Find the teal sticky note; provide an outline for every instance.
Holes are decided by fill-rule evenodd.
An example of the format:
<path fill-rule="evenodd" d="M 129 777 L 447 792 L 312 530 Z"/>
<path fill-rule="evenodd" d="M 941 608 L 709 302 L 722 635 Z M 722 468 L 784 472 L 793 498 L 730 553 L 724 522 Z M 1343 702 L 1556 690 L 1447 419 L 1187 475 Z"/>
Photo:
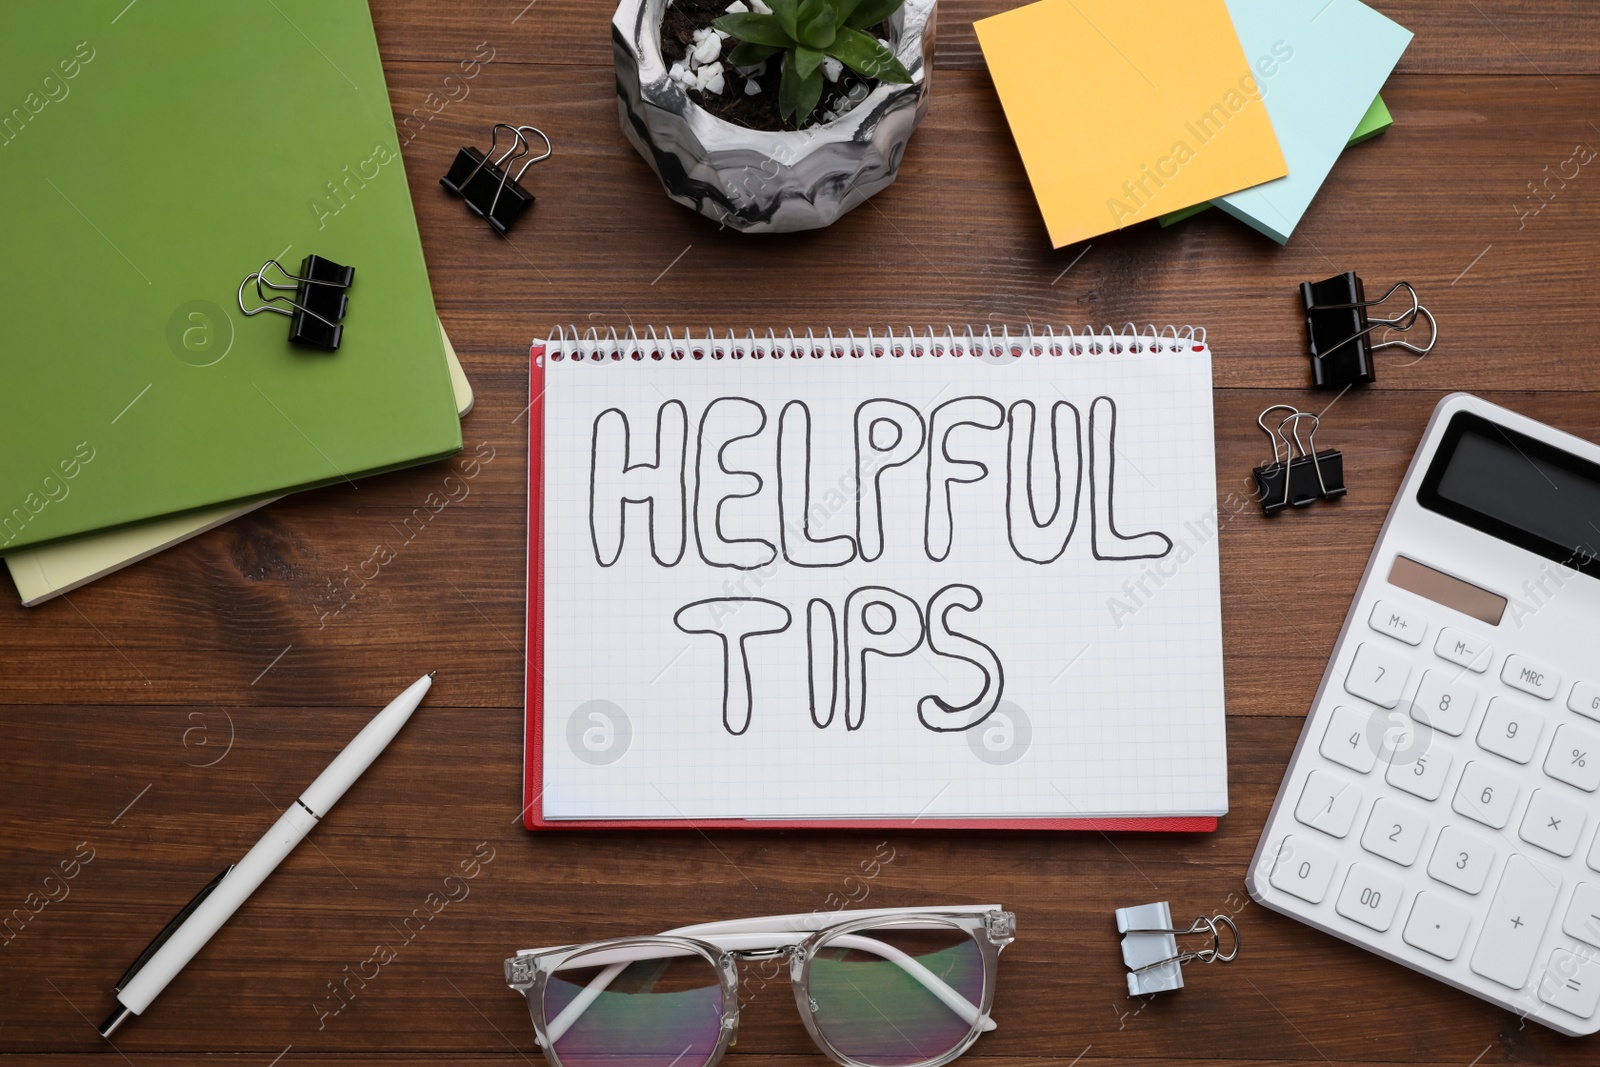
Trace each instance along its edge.
<path fill-rule="evenodd" d="M 1259 87 L 1290 171 L 1287 176 L 1213 200 L 1214 204 L 1281 243 L 1286 243 L 1412 38 L 1411 32 L 1357 0 L 1227 0 L 1228 9 Z"/>

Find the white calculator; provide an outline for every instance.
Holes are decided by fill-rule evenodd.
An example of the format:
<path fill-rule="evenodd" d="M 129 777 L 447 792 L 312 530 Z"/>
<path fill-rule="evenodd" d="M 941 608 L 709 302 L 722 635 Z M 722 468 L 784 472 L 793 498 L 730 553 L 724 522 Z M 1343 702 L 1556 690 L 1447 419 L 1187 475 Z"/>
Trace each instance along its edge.
<path fill-rule="evenodd" d="M 1382 528 L 1251 864 L 1246 884 L 1257 902 L 1568 1035 L 1600 1030 L 1600 602 L 1600 447 L 1470 395 L 1456 392 L 1440 401 Z"/>

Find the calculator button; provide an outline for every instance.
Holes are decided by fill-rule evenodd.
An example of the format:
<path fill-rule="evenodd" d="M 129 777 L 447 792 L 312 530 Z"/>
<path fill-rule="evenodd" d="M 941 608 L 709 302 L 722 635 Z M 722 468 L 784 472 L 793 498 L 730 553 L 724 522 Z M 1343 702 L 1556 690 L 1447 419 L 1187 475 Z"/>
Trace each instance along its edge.
<path fill-rule="evenodd" d="M 1562 724 L 1557 728 L 1543 769 L 1547 775 L 1588 792 L 1593 792 L 1600 787 L 1600 736 L 1590 730 L 1570 724 Z"/>
<path fill-rule="evenodd" d="M 1478 690 L 1472 683 L 1444 671 L 1432 670 L 1424 674 L 1417 694 L 1413 701 L 1411 712 L 1413 718 L 1452 736 L 1460 736 L 1465 728 L 1478 699 Z"/>
<path fill-rule="evenodd" d="M 1390 860 L 1402 866 L 1409 866 L 1414 863 L 1430 825 L 1426 818 L 1413 812 L 1401 804 L 1387 798 L 1380 798 L 1375 804 L 1361 839 L 1361 845 L 1366 851 Z"/>
<path fill-rule="evenodd" d="M 1477 737 L 1479 747 L 1525 765 L 1534 754 L 1544 721 L 1543 716 L 1527 708 L 1501 697 L 1491 699 Z"/>
<path fill-rule="evenodd" d="M 1268 882 L 1275 887 L 1314 904 L 1318 904 L 1323 900 L 1336 867 L 1336 854 L 1302 837 L 1290 835 L 1281 846 Z"/>
<path fill-rule="evenodd" d="M 1560 687 L 1560 675 L 1548 667 L 1520 655 L 1509 655 L 1503 667 L 1501 680 L 1508 685 L 1546 700 L 1553 699 Z"/>
<path fill-rule="evenodd" d="M 1563 929 L 1568 935 L 1593 946 L 1600 947 L 1600 883 L 1580 883 L 1576 889 L 1563 923 Z"/>
<path fill-rule="evenodd" d="M 1374 630 L 1388 635 L 1412 646 L 1420 644 L 1427 630 L 1427 621 L 1424 616 L 1404 606 L 1390 601 L 1380 600 L 1376 604 L 1369 618 L 1369 626 Z"/>
<path fill-rule="evenodd" d="M 1524 988 L 1560 888 L 1560 878 L 1552 871 L 1539 867 L 1521 855 L 1512 855 L 1508 860 L 1487 914 L 1470 962 L 1471 969 L 1479 975 L 1515 990 Z"/>
<path fill-rule="evenodd" d="M 1450 826 L 1441 832 L 1428 866 L 1428 874 L 1435 880 L 1472 895 L 1479 893 L 1496 858 L 1497 852 L 1493 845 L 1458 827 Z"/>
<path fill-rule="evenodd" d="M 1351 866 L 1341 892 L 1336 902 L 1336 910 L 1343 916 L 1379 932 L 1387 931 L 1392 924 L 1404 891 L 1403 884 L 1399 878 L 1369 865 L 1358 863 Z"/>
<path fill-rule="evenodd" d="M 1452 761 L 1451 756 L 1436 745 L 1434 749 L 1415 756 L 1407 756 L 1404 761 L 1392 762 L 1385 776 L 1387 783 L 1426 800 L 1436 800 L 1441 795 Z"/>
<path fill-rule="evenodd" d="M 1518 834 L 1524 841 L 1563 857 L 1571 856 L 1577 847 L 1586 819 L 1584 809 L 1553 789 L 1540 789 L 1533 792 Z"/>
<path fill-rule="evenodd" d="M 1587 857 L 1587 863 L 1590 868 L 1600 873 L 1600 834 L 1598 834 L 1592 844 Z"/>
<path fill-rule="evenodd" d="M 1344 683 L 1345 689 L 1354 695 L 1386 708 L 1395 708 L 1399 702 L 1410 671 L 1410 659 L 1390 646 L 1386 647 L 1364 642 L 1359 648 Z"/>
<path fill-rule="evenodd" d="M 1348 833 L 1362 801 L 1362 795 L 1360 790 L 1331 773 L 1316 770 L 1308 778 L 1295 812 L 1296 819 L 1303 824 L 1320 830 L 1336 838 L 1344 838 Z"/>
<path fill-rule="evenodd" d="M 1520 790 L 1518 779 L 1485 761 L 1475 761 L 1467 763 L 1452 800 L 1452 810 L 1495 829 L 1502 829 L 1508 821 Z"/>
<path fill-rule="evenodd" d="M 1600 686 L 1593 683 L 1580 681 L 1575 684 L 1568 700 L 1568 707 L 1572 711 L 1600 721 Z"/>
<path fill-rule="evenodd" d="M 1402 936 L 1407 943 L 1444 960 L 1454 960 L 1460 952 L 1470 923 L 1470 912 L 1436 891 L 1418 893 Z"/>
<path fill-rule="evenodd" d="M 1376 751 L 1368 733 L 1371 720 L 1369 713 L 1353 708 L 1341 706 L 1334 709 L 1319 751 L 1326 759 L 1363 774 L 1370 772 L 1376 761 Z"/>
<path fill-rule="evenodd" d="M 1600 1005 L 1600 963 L 1565 949 L 1556 949 L 1551 955 L 1544 975 L 1539 984 L 1539 997 L 1546 1003 L 1577 1016 L 1589 1019 Z"/>
<path fill-rule="evenodd" d="M 1446 627 L 1440 633 L 1435 644 L 1435 651 L 1438 656 L 1478 673 L 1484 673 L 1492 660 L 1492 649 L 1487 641 L 1471 636 L 1452 628 Z"/>

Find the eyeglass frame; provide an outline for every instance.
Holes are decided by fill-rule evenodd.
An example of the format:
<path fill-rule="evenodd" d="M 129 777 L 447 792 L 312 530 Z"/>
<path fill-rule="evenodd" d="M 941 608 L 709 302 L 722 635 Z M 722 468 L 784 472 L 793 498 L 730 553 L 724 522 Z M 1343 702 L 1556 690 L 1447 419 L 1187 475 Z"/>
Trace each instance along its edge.
<path fill-rule="evenodd" d="M 809 991 L 810 967 L 819 949 L 834 938 L 860 930 L 889 925 L 916 926 L 917 920 L 962 931 L 978 946 L 983 965 L 983 989 L 975 1005 L 908 956 L 927 978 L 898 963 L 970 1024 L 967 1035 L 949 1051 L 905 1067 L 942 1067 L 963 1055 L 981 1034 L 998 1028 L 990 1015 L 994 1000 L 999 953 L 1015 939 L 1015 916 L 998 905 L 871 909 L 852 913 L 851 919 L 818 927 L 816 913 L 800 913 L 691 925 L 648 936 L 614 938 L 582 944 L 523 950 L 503 962 L 507 986 L 526 997 L 538 1044 L 553 1067 L 565 1067 L 554 1046 L 612 979 L 601 972 L 555 1020 L 570 1012 L 572 1019 L 551 1038 L 552 1022 L 545 1017 L 545 994 L 549 978 L 575 957 L 612 950 L 673 948 L 678 954 L 703 958 L 711 964 L 721 986 L 722 1008 L 717 1041 L 701 1067 L 715 1067 L 736 1038 L 739 1018 L 738 962 L 787 958 L 792 986 L 801 1020 L 815 1045 L 841 1067 L 882 1067 L 855 1059 L 838 1050 L 817 1025 Z M 623 956 L 619 959 L 596 961 L 587 965 L 626 963 L 663 957 L 656 955 Z"/>

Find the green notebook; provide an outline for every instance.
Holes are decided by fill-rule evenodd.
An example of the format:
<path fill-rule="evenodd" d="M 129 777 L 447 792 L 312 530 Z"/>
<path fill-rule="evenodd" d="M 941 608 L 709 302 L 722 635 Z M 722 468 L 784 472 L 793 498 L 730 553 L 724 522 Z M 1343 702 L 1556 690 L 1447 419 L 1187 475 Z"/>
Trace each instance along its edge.
<path fill-rule="evenodd" d="M 369 12 L 364 3 L 278 0 L 265 5 L 107 0 L 18 7 L 0 38 L 0 203 L 7 205 L 0 290 L 7 354 L 0 372 L 0 551 L 237 500 L 341 481 L 447 455 L 461 448 L 460 426 Z M 290 319 L 272 312 L 245 318 L 236 301 L 241 280 L 273 258 L 294 274 L 311 252 L 355 269 L 340 350 L 331 352 L 289 345 Z"/>

